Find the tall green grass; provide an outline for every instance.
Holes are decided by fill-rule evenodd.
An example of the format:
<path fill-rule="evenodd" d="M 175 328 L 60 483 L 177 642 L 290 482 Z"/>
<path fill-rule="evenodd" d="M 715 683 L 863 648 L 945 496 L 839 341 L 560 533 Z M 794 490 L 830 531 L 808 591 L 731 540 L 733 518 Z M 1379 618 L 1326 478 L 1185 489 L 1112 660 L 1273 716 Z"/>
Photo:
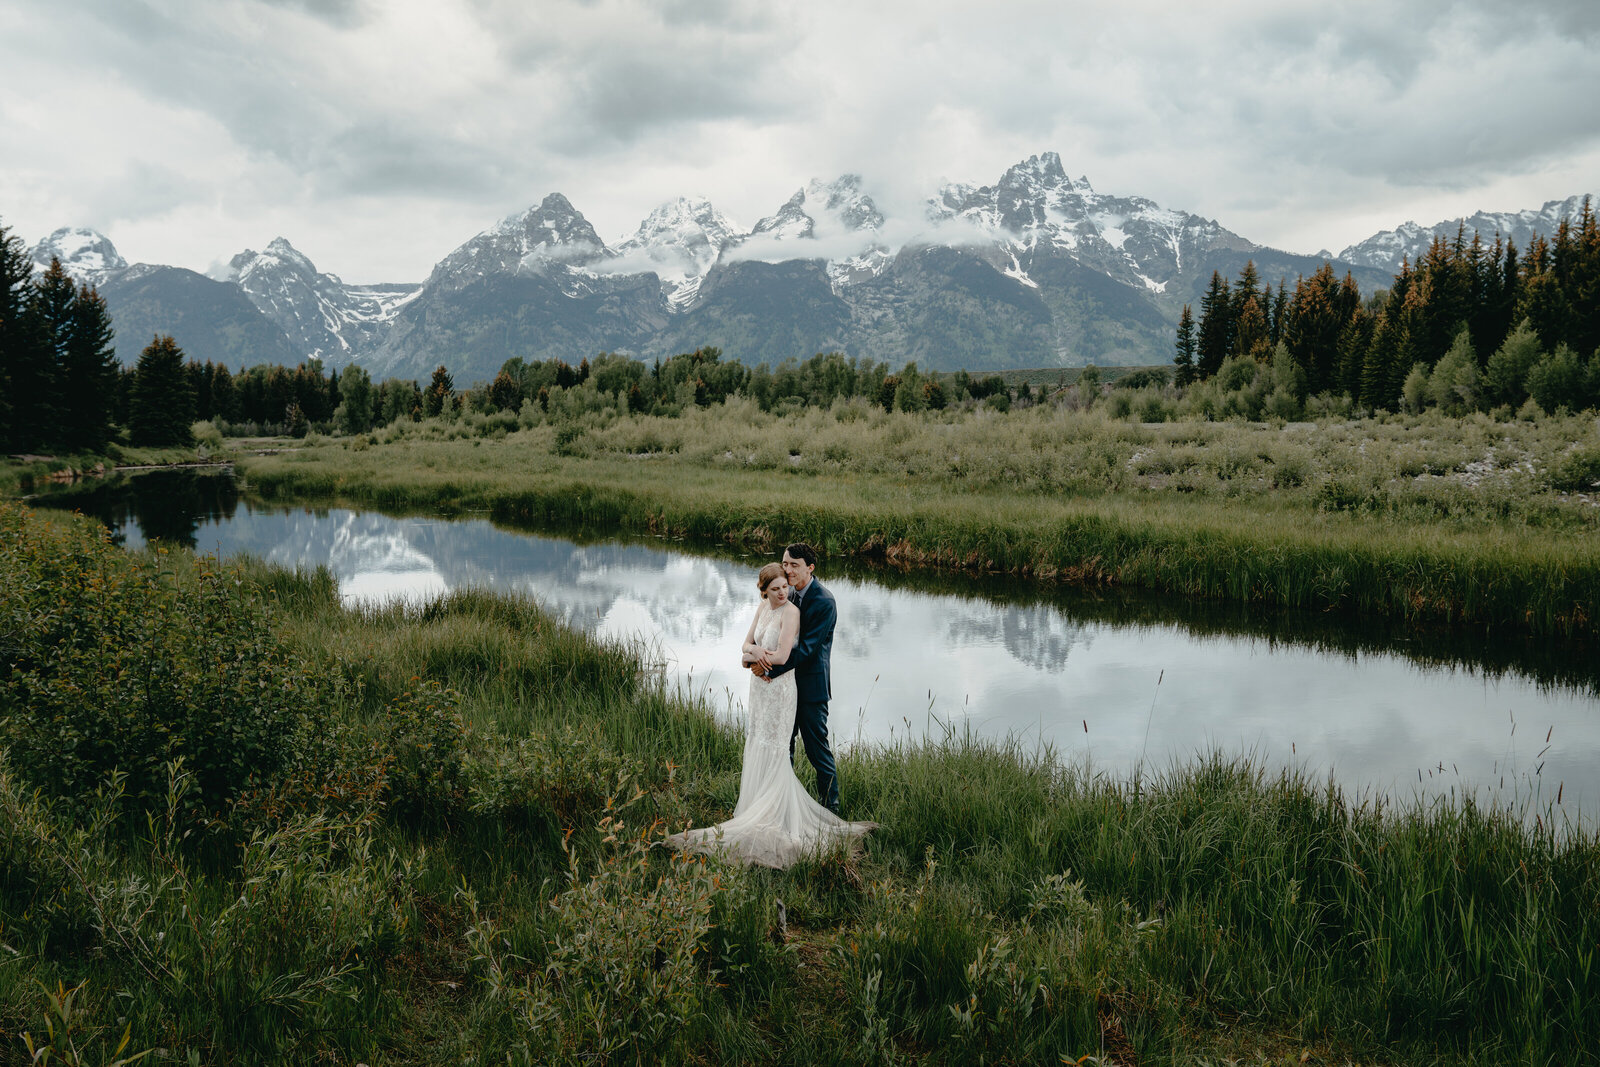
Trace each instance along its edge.
<path fill-rule="evenodd" d="M 339 498 L 387 508 L 483 509 L 505 522 L 604 526 L 767 548 L 794 539 L 810 540 L 828 555 L 873 558 L 913 566 L 998 572 L 1092 585 L 1129 585 L 1202 597 L 1546 634 L 1592 634 L 1600 588 L 1600 508 L 1541 486 L 1535 452 L 1566 447 L 1551 423 L 1503 430 L 1499 423 L 1439 420 L 1373 424 L 1371 441 L 1346 424 L 1298 430 L 1211 424 L 1131 425 L 1062 412 L 944 421 L 866 411 L 858 422 L 820 413 L 754 419 L 732 400 L 720 417 L 622 418 L 584 432 L 602 445 L 575 450 L 541 426 L 497 441 L 433 439 L 425 430 L 357 450 L 329 447 L 243 461 L 240 468 L 255 491 L 272 498 Z M 1191 456 L 1183 470 L 1166 475 L 1162 454 Z M 1492 471 L 1468 470 L 1489 454 Z M 1568 435 L 1593 431 L 1561 423 Z"/>
<path fill-rule="evenodd" d="M 467 591 L 419 604 L 345 609 L 326 570 L 292 572 L 250 560 L 226 571 L 291 663 L 314 669 L 320 702 L 296 729 L 301 759 L 199 822 L 183 795 L 194 783 L 181 764 L 167 766 L 165 794 L 132 806 L 111 774 L 95 796 L 63 796 L 32 767 L 0 753 L 0 1058 L 22 1060 L 20 1032 L 41 1041 L 67 990 L 77 1045 L 107 1058 L 120 1036 L 181 1062 L 767 1062 L 1056 1062 L 1093 1057 L 1154 1063 L 1286 1062 L 1580 1063 L 1597 1060 L 1600 986 L 1600 839 L 1592 828 L 1531 821 L 1519 807 L 1351 799 L 1331 787 L 1221 752 L 1128 781 L 1042 751 L 955 734 L 925 743 L 849 751 L 840 764 L 848 814 L 881 823 L 860 857 L 829 856 L 782 872 L 736 870 L 654 847 L 664 830 L 726 818 L 737 793 L 740 736 L 640 672 L 636 652 L 569 631 L 525 598 Z M 155 575 L 180 600 L 205 588 L 215 565 L 172 552 Z M 7 589 L 52 581 L 37 552 L 0 554 Z M 130 568 L 115 597 L 151 570 L 92 538 L 78 549 L 108 570 Z M 44 623 L 16 616 L 3 636 L 13 660 Z M 30 540 L 80 520 L 28 517 L 7 528 Z M 127 653 L 159 670 L 171 647 L 156 641 Z M 789 916 L 786 943 L 771 940 L 779 899 Z"/>

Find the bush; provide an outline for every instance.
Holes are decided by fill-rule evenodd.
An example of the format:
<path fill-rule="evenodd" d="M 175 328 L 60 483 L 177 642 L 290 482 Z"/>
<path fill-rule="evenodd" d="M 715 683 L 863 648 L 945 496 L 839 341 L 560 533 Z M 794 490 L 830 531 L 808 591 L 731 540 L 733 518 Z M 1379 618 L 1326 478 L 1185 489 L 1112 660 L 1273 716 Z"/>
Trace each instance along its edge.
<path fill-rule="evenodd" d="M 1600 446 L 1577 447 L 1563 455 L 1548 471 L 1548 481 L 1553 489 L 1568 491 L 1589 491 L 1600 486 Z"/>
<path fill-rule="evenodd" d="M 320 686 L 313 672 L 272 635 L 260 591 L 208 556 L 186 566 L 162 549 L 142 558 L 126 556 L 102 529 L 84 520 L 47 520 L 14 505 L 0 505 L 0 580 L 8 591 L 0 615 L 0 743 L 9 748 L 15 768 L 36 786 L 67 798 L 87 798 L 116 771 L 125 776 L 128 795 L 145 802 L 165 795 L 168 763 L 180 759 L 195 783 L 189 795 L 191 814 L 215 814 L 255 776 L 270 777 L 288 761 L 297 728 L 322 705 Z"/>

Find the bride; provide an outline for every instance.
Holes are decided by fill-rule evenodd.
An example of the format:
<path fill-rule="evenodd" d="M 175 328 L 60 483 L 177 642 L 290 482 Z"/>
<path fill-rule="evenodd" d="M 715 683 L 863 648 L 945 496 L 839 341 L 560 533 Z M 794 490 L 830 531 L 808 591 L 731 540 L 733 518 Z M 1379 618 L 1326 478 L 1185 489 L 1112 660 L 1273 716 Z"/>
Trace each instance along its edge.
<path fill-rule="evenodd" d="M 713 827 L 687 830 L 667 838 L 668 843 L 684 850 L 721 853 L 743 861 L 781 868 L 840 843 L 853 843 L 877 825 L 870 822 L 846 822 L 813 799 L 794 773 L 790 745 L 794 730 L 797 702 L 795 674 L 791 670 L 772 680 L 753 674 L 748 699 L 749 713 L 739 796 L 732 818 Z M 769 563 L 760 570 L 756 581 L 763 597 L 743 642 L 743 662 L 748 666 L 766 649 L 773 664 L 786 663 L 799 629 L 800 609 L 788 601 L 789 584 L 779 563 Z"/>

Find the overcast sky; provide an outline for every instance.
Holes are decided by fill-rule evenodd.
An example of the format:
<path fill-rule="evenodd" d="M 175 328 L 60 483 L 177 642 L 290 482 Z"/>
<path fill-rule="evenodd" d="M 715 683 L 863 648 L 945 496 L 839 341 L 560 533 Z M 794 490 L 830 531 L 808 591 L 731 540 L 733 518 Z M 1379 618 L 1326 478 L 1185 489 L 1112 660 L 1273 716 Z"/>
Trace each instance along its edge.
<path fill-rule="evenodd" d="M 1479 210 L 1519 211 L 1600 187 L 1600 1 L 1527 0 L 1160 3 L 1120 0 L 340 0 L 4 0 L 0 15 L 0 221 L 31 244 L 61 225 L 102 230 L 128 259 L 202 269 L 280 235 L 346 281 L 416 281 L 465 239 L 559 190 L 614 244 L 664 199 L 702 194 L 744 228 L 772 212 L 808 179 L 857 172 L 888 215 L 920 216 L 922 200 L 946 180 L 992 184 L 1011 163 L 1049 149 L 1102 192 L 1140 196 L 1215 219 L 1252 240 L 1298 252 L 1332 251 L 1410 219 L 1425 224 Z"/>

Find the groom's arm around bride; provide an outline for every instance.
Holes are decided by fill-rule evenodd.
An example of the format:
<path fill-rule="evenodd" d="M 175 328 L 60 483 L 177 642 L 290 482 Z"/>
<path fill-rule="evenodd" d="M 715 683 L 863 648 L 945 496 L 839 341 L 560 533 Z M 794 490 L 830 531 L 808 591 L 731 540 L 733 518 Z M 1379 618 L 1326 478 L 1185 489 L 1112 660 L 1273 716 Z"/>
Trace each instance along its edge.
<path fill-rule="evenodd" d="M 806 753 L 817 774 L 818 800 L 838 815 L 839 797 L 835 766 L 828 740 L 828 704 L 831 697 L 830 666 L 832 638 L 838 613 L 833 595 L 814 577 L 816 554 L 807 544 L 797 543 L 785 549 L 782 563 L 790 578 L 791 598 L 798 600 L 800 611 L 799 631 L 786 663 L 766 665 L 769 679 L 792 669 L 795 673 L 797 701 L 795 734 L 804 741 Z"/>

